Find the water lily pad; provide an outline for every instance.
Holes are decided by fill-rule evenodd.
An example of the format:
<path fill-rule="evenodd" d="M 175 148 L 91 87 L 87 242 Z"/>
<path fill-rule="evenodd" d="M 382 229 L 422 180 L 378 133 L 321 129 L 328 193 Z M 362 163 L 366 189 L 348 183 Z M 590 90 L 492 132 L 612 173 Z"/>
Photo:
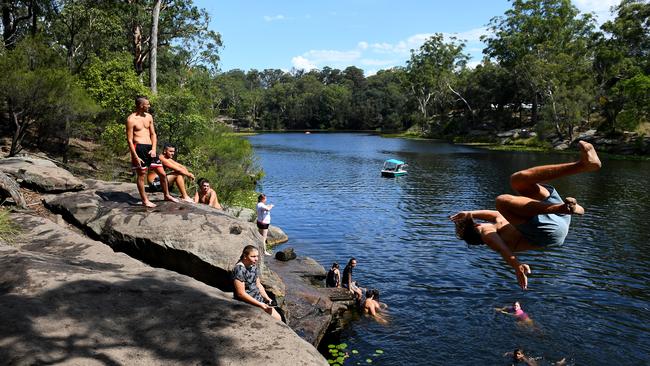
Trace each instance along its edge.
<path fill-rule="evenodd" d="M 358 354 L 360 352 L 358 351 L 353 349 L 351 352 L 354 354 Z"/>
<path fill-rule="evenodd" d="M 342 343 L 340 344 L 336 347 L 340 350 L 345 349 L 347 348 L 347 344 L 346 343 Z"/>
<path fill-rule="evenodd" d="M 366 359 L 367 364 L 368 363 L 372 363 L 373 362 L 372 359 Z"/>
<path fill-rule="evenodd" d="M 384 351 L 380 349 L 376 349 L 378 350 L 375 350 L 375 353 L 379 354 L 383 354 L 384 352 Z"/>
<path fill-rule="evenodd" d="M 336 347 L 336 346 L 332 344 L 331 344 L 327 346 L 329 347 L 327 348 L 331 348 L 329 349 L 334 348 Z"/>

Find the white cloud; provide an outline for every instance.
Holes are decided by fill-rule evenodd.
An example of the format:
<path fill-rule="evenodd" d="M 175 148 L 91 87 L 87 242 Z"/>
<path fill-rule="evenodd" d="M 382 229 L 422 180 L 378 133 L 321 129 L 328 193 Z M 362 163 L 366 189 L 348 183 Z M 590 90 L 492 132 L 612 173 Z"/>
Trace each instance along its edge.
<path fill-rule="evenodd" d="M 368 47 L 369 46 L 367 42 L 363 41 L 362 41 L 357 44 L 357 47 L 362 50 L 366 50 Z"/>
<path fill-rule="evenodd" d="M 598 23 L 603 23 L 615 17 L 610 13 L 610 8 L 619 4 L 621 0 L 573 0 L 574 5 L 582 12 L 592 12 L 596 15 Z"/>
<path fill-rule="evenodd" d="M 285 20 L 286 18 L 284 15 L 280 14 L 278 15 L 270 16 L 266 15 L 263 17 L 265 21 L 269 22 L 276 21 Z"/>
<path fill-rule="evenodd" d="M 291 62 L 293 66 L 297 69 L 309 70 L 317 68 L 315 64 L 311 61 L 302 56 L 297 56 L 292 58 Z"/>
<path fill-rule="evenodd" d="M 480 42 L 480 38 L 482 35 L 486 35 L 490 33 L 486 27 L 482 27 L 460 32 L 444 33 L 445 38 L 448 38 L 452 36 L 457 38 L 459 40 L 465 41 L 468 43 L 476 42 Z"/>

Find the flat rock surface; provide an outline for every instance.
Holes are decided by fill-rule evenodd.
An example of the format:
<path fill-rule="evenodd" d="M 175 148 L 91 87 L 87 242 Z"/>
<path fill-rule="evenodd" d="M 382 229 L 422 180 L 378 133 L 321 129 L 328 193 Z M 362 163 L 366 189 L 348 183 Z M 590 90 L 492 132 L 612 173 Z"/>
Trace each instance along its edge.
<path fill-rule="evenodd" d="M 51 161 L 43 159 L 27 157 L 14 157 L 8 158 L 0 159 L 0 171 L 13 176 L 17 179 L 22 180 L 22 185 L 32 188 L 41 192 L 56 192 L 77 191 L 85 188 L 84 183 L 65 169 L 59 167 Z"/>
<path fill-rule="evenodd" d="M 87 180 L 88 189 L 80 192 L 46 195 L 44 199 L 46 206 L 75 222 L 97 239 L 108 244 L 117 251 L 124 252 L 149 264 L 173 270 L 187 275 L 224 290 L 231 290 L 232 286 L 229 272 L 238 260 L 243 248 L 247 245 L 261 246 L 261 238 L 254 224 L 234 217 L 206 205 L 161 201 L 162 194 L 149 194 L 150 199 L 157 204 L 157 208 L 146 208 L 140 204 L 135 184 L 127 183 L 112 183 Z M 262 268 L 264 260 L 262 255 Z"/>
<path fill-rule="evenodd" d="M 53 364 L 78 365 L 328 365 L 323 357 L 310 345 L 283 324 L 275 321 L 261 310 L 233 300 L 231 295 L 187 277 L 167 270 L 149 267 L 123 254 L 115 253 L 106 245 L 77 234 L 46 219 L 26 214 L 12 214 L 12 218 L 22 229 L 22 233 L 10 244 L 0 243 L 0 359 L 7 365 Z"/>

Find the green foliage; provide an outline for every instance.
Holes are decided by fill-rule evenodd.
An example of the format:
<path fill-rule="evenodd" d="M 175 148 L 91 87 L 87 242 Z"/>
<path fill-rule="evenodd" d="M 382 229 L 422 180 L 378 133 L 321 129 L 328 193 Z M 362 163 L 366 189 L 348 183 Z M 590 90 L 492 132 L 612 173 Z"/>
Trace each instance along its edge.
<path fill-rule="evenodd" d="M 0 208 L 0 240 L 8 243 L 12 242 L 16 235 L 18 235 L 20 232 L 19 228 L 15 225 L 9 216 L 9 212 L 7 210 Z"/>
<path fill-rule="evenodd" d="M 104 117 L 114 123 L 124 123 L 129 114 L 135 109 L 135 97 L 139 95 L 147 95 L 149 92 L 147 88 L 143 86 L 138 77 L 132 68 L 132 64 L 129 55 L 125 53 L 117 53 L 112 55 L 109 59 L 92 58 L 87 68 L 81 75 L 81 81 L 83 86 L 93 99 L 103 108 L 109 113 Z"/>
<path fill-rule="evenodd" d="M 229 130 L 222 126 L 216 125 L 208 128 L 201 129 L 190 139 L 191 143 L 189 152 L 183 161 L 193 172 L 197 178 L 206 178 L 210 180 L 211 184 L 219 195 L 220 201 L 231 206 L 233 203 L 249 202 L 251 193 L 257 181 L 261 179 L 263 174 L 254 157 L 252 147 L 247 140 L 232 135 Z M 250 207 L 247 203 L 245 207 Z"/>

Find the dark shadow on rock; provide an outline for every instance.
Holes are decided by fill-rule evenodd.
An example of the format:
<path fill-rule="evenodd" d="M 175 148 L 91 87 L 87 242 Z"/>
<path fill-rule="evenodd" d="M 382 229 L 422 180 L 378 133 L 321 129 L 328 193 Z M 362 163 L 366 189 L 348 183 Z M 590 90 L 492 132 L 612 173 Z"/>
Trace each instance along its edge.
<path fill-rule="evenodd" d="M 221 329 L 231 327 L 234 321 L 246 316 L 245 305 L 239 307 L 186 286 L 177 283 L 148 278 L 139 278 L 110 283 L 96 280 L 86 280 L 70 282 L 35 297 L 4 293 L 0 294 L 0 345 L 0 359 L 5 365 L 24 364 L 56 364 L 86 358 L 107 365 L 124 365 L 110 354 L 124 352 L 127 358 L 131 352 L 136 357 L 132 361 L 137 364 L 137 352 L 133 348 L 152 354 L 151 358 L 163 362 L 207 365 L 218 364 L 223 353 L 239 355 L 243 363 L 250 363 L 250 358 L 262 357 L 247 350 L 240 350 L 232 338 L 218 334 Z M 53 331 L 52 327 L 44 326 L 49 332 L 41 331 L 43 318 L 56 324 L 58 318 L 64 331 Z M 233 309 L 227 313 L 210 311 L 210 309 Z"/>
<path fill-rule="evenodd" d="M 106 201 L 110 201 L 120 203 L 125 203 L 131 205 L 142 205 L 140 200 L 125 192 L 113 191 L 96 191 L 96 193 L 102 200 Z"/>

